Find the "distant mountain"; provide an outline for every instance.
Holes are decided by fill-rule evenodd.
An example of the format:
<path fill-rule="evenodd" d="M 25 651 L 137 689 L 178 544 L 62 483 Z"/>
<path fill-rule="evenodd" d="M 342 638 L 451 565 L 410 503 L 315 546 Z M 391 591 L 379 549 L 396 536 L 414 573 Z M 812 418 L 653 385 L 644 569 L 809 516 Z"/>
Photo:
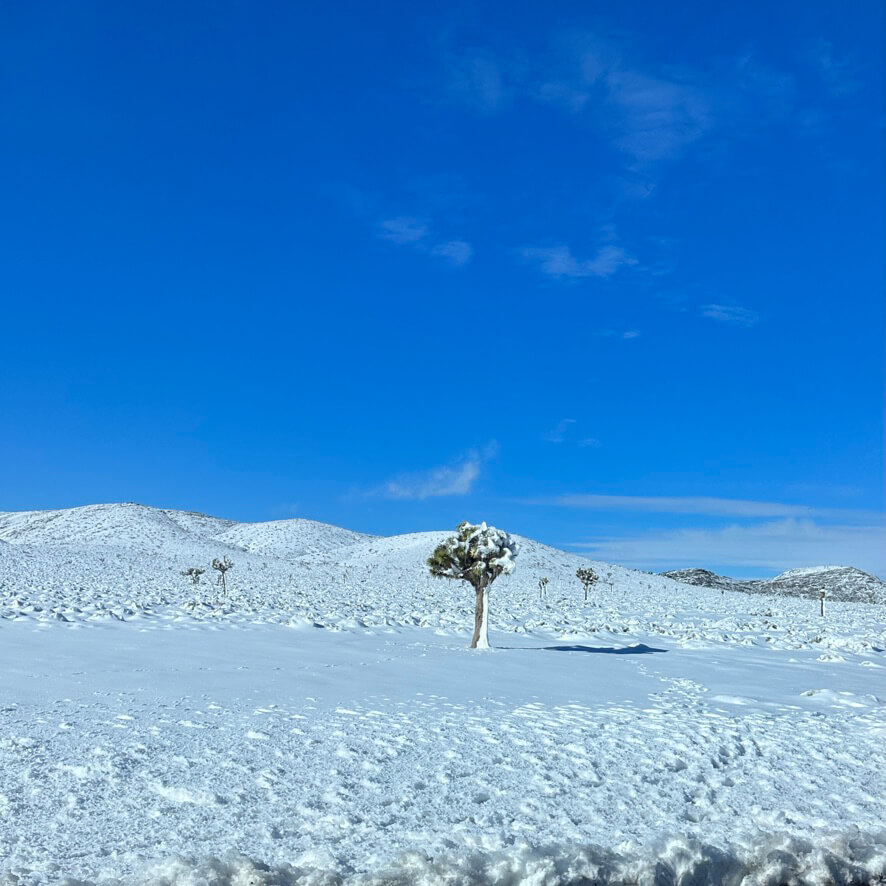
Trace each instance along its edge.
<path fill-rule="evenodd" d="M 698 568 L 668 571 L 660 575 L 688 584 L 724 590 L 763 594 L 776 594 L 817 599 L 822 591 L 826 592 L 827 599 L 846 602 L 886 603 L 886 582 L 857 568 L 844 566 L 819 566 L 788 570 L 771 579 L 735 579 Z"/>

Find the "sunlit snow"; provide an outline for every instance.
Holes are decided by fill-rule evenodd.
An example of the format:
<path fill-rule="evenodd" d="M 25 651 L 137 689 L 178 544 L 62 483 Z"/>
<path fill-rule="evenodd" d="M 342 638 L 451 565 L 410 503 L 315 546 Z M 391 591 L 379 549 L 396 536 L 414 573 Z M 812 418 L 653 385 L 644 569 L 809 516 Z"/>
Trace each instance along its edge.
<path fill-rule="evenodd" d="M 516 572 L 499 577 L 490 590 L 490 650 L 468 651 L 475 595 L 466 584 L 431 579 L 424 561 L 447 531 L 378 538 L 303 520 L 250 525 L 131 504 L 0 516 L 0 883 L 268 883 L 657 883 L 866 883 L 886 874 L 884 606 L 833 601 L 822 618 L 816 601 L 689 586 L 661 577 L 592 561 L 600 578 L 587 605 L 574 570 L 590 562 L 521 537 Z M 225 555 L 234 561 L 223 601 L 208 563 Z M 208 569 L 196 586 L 180 573 L 189 565 Z M 543 600 L 537 584 L 541 576 L 551 578 Z"/>

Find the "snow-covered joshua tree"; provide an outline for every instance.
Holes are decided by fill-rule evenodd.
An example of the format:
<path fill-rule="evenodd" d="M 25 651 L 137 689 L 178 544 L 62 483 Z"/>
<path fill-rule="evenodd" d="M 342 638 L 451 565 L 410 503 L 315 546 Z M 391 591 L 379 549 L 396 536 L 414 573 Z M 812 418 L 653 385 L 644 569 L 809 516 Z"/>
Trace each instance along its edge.
<path fill-rule="evenodd" d="M 487 526 L 485 522 L 475 525 L 464 521 L 457 526 L 456 535 L 449 538 L 437 547 L 427 561 L 431 574 L 436 577 L 462 580 L 470 584 L 475 592 L 475 621 L 471 648 L 489 649 L 488 634 L 488 589 L 498 575 L 513 573 L 519 546 L 506 532 Z"/>
<path fill-rule="evenodd" d="M 211 567 L 219 572 L 217 582 L 222 588 L 222 594 L 226 599 L 226 572 L 234 567 L 234 563 L 226 556 L 221 559 L 215 558 L 211 563 Z"/>

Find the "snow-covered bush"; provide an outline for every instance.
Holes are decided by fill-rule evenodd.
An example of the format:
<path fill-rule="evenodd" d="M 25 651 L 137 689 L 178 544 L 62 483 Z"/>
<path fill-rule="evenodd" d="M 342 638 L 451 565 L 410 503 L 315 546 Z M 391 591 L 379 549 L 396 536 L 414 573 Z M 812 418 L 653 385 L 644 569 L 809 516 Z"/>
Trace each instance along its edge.
<path fill-rule="evenodd" d="M 189 567 L 181 572 L 181 575 L 189 578 L 194 585 L 198 584 L 201 576 L 205 573 L 206 570 L 198 567 Z"/>
<path fill-rule="evenodd" d="M 485 522 L 475 525 L 464 521 L 457 526 L 456 535 L 449 538 L 437 547 L 427 561 L 431 574 L 436 577 L 462 580 L 470 584 L 475 592 L 475 622 L 471 648 L 489 648 L 488 635 L 488 591 L 491 584 L 500 574 L 513 574 L 519 546 L 506 532 L 488 526 Z"/>

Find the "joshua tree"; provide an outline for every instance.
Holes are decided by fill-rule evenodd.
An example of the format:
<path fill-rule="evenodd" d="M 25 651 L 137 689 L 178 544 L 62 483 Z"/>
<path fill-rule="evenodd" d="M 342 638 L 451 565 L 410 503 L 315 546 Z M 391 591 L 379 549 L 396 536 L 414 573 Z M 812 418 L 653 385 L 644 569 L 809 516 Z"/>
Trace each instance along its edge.
<path fill-rule="evenodd" d="M 576 575 L 583 585 L 584 591 L 584 601 L 588 602 L 589 592 L 591 588 L 598 580 L 598 576 L 592 568 L 588 567 L 586 568 L 579 568 L 576 573 Z"/>
<path fill-rule="evenodd" d="M 540 598 L 546 598 L 546 588 L 549 583 L 549 578 L 545 577 L 541 577 L 538 581 L 538 585 L 540 592 Z"/>
<path fill-rule="evenodd" d="M 485 522 L 475 525 L 464 521 L 457 526 L 456 535 L 449 538 L 437 547 L 426 562 L 433 577 L 463 580 L 472 586 L 475 593 L 475 620 L 471 648 L 489 648 L 488 635 L 488 588 L 499 575 L 513 573 L 519 546 L 506 532 L 488 526 Z"/>
<path fill-rule="evenodd" d="M 225 555 L 222 559 L 214 558 L 210 566 L 219 572 L 217 582 L 222 588 L 222 595 L 226 598 L 226 572 L 234 567 L 234 563 Z"/>
<path fill-rule="evenodd" d="M 197 567 L 188 567 L 187 569 L 183 570 L 181 574 L 186 577 L 190 578 L 194 585 L 198 584 L 201 576 L 205 573 L 205 569 Z"/>
<path fill-rule="evenodd" d="M 819 593 L 820 609 L 820 616 L 824 618 L 825 612 L 825 605 L 826 591 L 822 589 Z"/>

